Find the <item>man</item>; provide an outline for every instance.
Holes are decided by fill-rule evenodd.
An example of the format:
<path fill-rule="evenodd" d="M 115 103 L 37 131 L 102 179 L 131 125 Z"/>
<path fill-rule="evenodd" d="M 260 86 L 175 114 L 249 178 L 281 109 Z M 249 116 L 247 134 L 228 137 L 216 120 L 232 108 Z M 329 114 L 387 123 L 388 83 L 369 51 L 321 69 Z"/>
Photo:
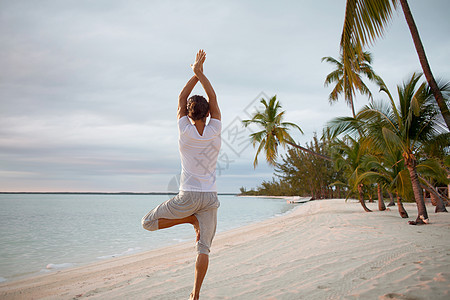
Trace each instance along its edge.
<path fill-rule="evenodd" d="M 189 299 L 198 299 L 202 283 L 208 269 L 210 247 L 216 230 L 217 218 L 217 210 L 220 204 L 217 196 L 216 179 L 216 164 L 221 144 L 221 114 L 213 87 L 203 72 L 203 64 L 206 58 L 206 54 L 203 50 L 199 50 L 192 68 L 195 75 L 186 84 L 179 95 L 178 110 L 179 147 L 182 167 L 179 192 L 177 196 L 163 203 L 148 213 L 141 221 L 144 228 L 151 231 L 170 227 L 180 224 L 188 223 L 193 225 L 197 236 L 197 256 L 195 268 L 194 287 Z M 208 100 L 201 96 L 195 95 L 188 99 L 190 94 L 199 80 L 207 94 Z M 209 114 L 211 118 L 208 124 L 205 123 Z"/>

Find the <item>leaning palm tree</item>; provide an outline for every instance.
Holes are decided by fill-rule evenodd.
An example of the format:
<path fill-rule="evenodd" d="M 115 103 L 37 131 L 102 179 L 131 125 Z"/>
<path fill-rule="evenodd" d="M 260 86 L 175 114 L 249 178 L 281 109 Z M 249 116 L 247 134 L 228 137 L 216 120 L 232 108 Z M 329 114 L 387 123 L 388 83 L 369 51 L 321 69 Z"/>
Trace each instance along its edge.
<path fill-rule="evenodd" d="M 275 166 L 277 156 L 278 156 L 278 145 L 284 146 L 289 145 L 317 156 L 321 158 L 330 160 L 330 158 L 324 155 L 312 151 L 297 144 L 288 132 L 290 128 L 298 129 L 302 134 L 303 132 L 299 126 L 293 123 L 283 121 L 285 111 L 280 112 L 281 106 L 275 95 L 267 102 L 264 98 L 260 101 L 264 106 L 264 111 L 256 111 L 250 120 L 242 120 L 243 124 L 247 127 L 251 124 L 255 124 L 262 128 L 262 130 L 251 134 L 250 137 L 254 147 L 259 144 L 254 161 L 254 167 L 256 167 L 258 163 L 258 157 L 262 150 L 265 152 L 266 160 L 270 165 Z"/>
<path fill-rule="evenodd" d="M 327 86 L 334 83 L 335 85 L 329 96 L 329 100 L 330 104 L 338 101 L 338 97 L 343 94 L 346 101 L 352 112 L 354 118 L 356 115 L 354 105 L 355 96 L 357 91 L 363 95 L 367 95 L 369 99 L 373 99 L 372 94 L 369 89 L 363 81 L 361 75 L 365 75 L 370 81 L 377 83 L 381 80 L 375 73 L 371 67 L 372 57 L 369 52 L 363 52 L 361 56 L 355 51 L 354 60 L 350 63 L 355 67 L 350 69 L 348 68 L 344 68 L 344 59 L 341 53 L 339 60 L 332 57 L 323 57 L 322 60 L 332 64 L 335 69 L 327 75 L 324 85 Z"/>
<path fill-rule="evenodd" d="M 434 96 L 448 129 L 450 129 L 450 113 L 447 105 L 433 75 L 426 56 L 424 48 L 411 12 L 407 0 L 347 0 L 342 34 L 340 42 L 344 65 L 348 72 L 351 72 L 355 65 L 351 63 L 355 59 L 354 50 L 361 54 L 364 47 L 373 43 L 375 39 L 383 35 L 386 27 L 392 18 L 393 12 L 398 6 L 399 2 L 402 8 L 407 23 L 410 30 L 423 72 Z"/>

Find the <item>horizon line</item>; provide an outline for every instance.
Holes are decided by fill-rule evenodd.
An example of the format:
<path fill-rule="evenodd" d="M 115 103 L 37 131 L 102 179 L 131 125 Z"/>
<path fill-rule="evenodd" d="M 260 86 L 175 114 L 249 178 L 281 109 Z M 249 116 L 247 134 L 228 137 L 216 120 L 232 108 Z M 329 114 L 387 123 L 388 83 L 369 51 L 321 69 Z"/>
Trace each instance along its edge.
<path fill-rule="evenodd" d="M 53 192 L 49 191 L 42 192 L 42 191 L 8 191 L 0 191 L 0 194 L 101 194 L 122 195 L 175 195 L 179 193 L 177 192 L 77 192 L 69 191 L 65 192 L 57 191 Z M 216 194 L 221 195 L 236 195 L 239 193 L 219 192 Z"/>

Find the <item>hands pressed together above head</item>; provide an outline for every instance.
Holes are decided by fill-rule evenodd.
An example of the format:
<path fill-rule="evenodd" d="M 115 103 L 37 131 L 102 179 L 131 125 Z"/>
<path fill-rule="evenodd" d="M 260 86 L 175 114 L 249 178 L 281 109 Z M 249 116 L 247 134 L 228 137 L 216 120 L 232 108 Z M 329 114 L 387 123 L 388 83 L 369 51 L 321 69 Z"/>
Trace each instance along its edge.
<path fill-rule="evenodd" d="M 191 63 L 191 68 L 192 68 L 195 74 L 202 73 L 203 73 L 203 65 L 206 59 L 206 52 L 202 49 L 201 49 L 197 52 L 196 56 L 195 61 L 192 65 Z"/>

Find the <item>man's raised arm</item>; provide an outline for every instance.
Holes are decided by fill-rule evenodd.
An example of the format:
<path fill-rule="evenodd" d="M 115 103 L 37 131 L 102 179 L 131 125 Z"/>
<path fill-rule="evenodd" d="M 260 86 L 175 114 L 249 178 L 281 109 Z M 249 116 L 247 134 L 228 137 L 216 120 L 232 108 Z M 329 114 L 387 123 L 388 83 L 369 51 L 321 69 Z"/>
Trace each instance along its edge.
<path fill-rule="evenodd" d="M 214 90 L 211 84 L 203 72 L 203 63 L 206 58 L 206 53 L 201 49 L 197 54 L 196 62 L 192 66 L 195 75 L 198 79 L 202 85 L 207 95 L 209 104 L 210 114 L 211 118 L 218 119 L 216 120 L 221 120 L 221 113 L 218 104 L 216 95 Z"/>
<path fill-rule="evenodd" d="M 199 79 L 195 76 L 193 76 L 186 84 L 182 90 L 179 95 L 178 100 L 177 118 L 179 119 L 184 116 L 188 115 L 187 106 L 187 100 L 190 94 L 197 83 Z"/>

